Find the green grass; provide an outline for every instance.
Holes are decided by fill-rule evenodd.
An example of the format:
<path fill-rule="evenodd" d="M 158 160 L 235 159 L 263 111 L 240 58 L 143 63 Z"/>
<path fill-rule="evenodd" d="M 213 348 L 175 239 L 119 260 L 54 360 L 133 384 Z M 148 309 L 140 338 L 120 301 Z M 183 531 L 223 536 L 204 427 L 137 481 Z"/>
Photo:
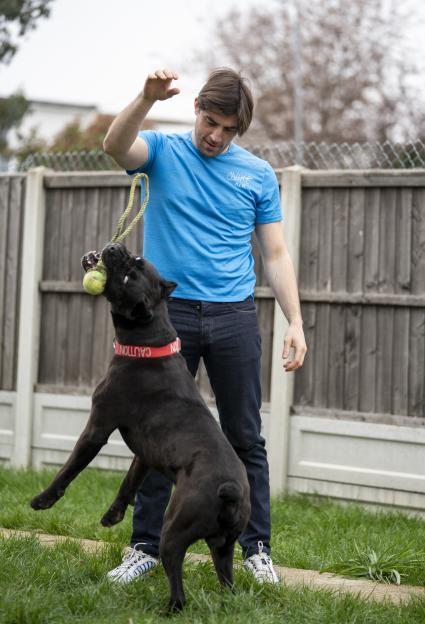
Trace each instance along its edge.
<path fill-rule="evenodd" d="M 188 600 L 184 613 L 166 618 L 164 611 L 168 598 L 168 585 L 162 569 L 158 568 L 148 577 L 126 586 L 110 585 L 105 578 L 105 571 L 115 565 L 120 550 L 110 545 L 97 556 L 86 553 L 76 544 L 69 542 L 57 545 L 53 548 L 42 547 L 33 539 L 12 539 L 1 541 L 0 592 L 0 621 L 4 624 L 99 624 L 115 624 L 171 622 L 209 624 L 245 624 L 252 621 L 261 624 L 283 623 L 288 624 L 416 624 L 425 621 L 425 603 L 416 599 L 404 607 L 363 601 L 351 596 L 337 598 L 330 592 L 254 585 L 242 570 L 235 570 L 237 589 L 235 594 L 220 589 L 210 564 L 184 565 L 184 581 Z"/>
<path fill-rule="evenodd" d="M 48 484 L 55 471 L 16 471 L 0 468 L 0 526 L 13 529 L 36 530 L 47 533 L 102 540 L 110 544 L 98 555 L 84 553 L 77 544 L 69 542 L 50 548 L 40 546 L 33 538 L 0 540 L 0 624 L 80 622 L 136 623 L 161 621 L 168 594 L 168 585 L 162 569 L 158 569 L 148 578 L 125 587 L 109 586 L 104 574 L 119 562 L 121 548 L 128 543 L 131 530 L 131 508 L 122 523 L 111 529 L 104 529 L 98 521 L 113 499 L 123 475 L 90 469 L 81 474 L 64 496 L 51 510 L 35 512 L 29 507 L 29 500 Z M 403 552 L 421 553 L 425 544 L 425 521 L 396 512 L 370 511 L 355 505 L 342 506 L 327 499 L 292 496 L 272 501 L 273 562 L 285 566 L 320 570 L 327 566 L 350 562 L 360 553 L 397 555 L 390 563 L 397 570 Z M 338 624 L 425 622 L 425 599 L 416 599 L 404 606 L 366 602 L 353 596 L 337 597 L 328 592 L 253 585 L 241 569 L 236 571 L 237 590 L 235 595 L 220 590 L 210 563 L 196 566 L 185 565 L 185 582 L 188 604 L 183 616 L 174 616 L 163 621 L 234 623 L 252 621 L 264 624 L 268 622 Z M 401 582 L 425 586 L 425 561 L 419 557 L 407 567 Z M 199 541 L 191 550 L 207 553 L 206 545 Z"/>
<path fill-rule="evenodd" d="M 370 549 L 362 551 L 355 542 L 355 556 L 345 561 L 338 561 L 322 568 L 321 572 L 332 572 L 341 575 L 360 578 L 364 577 L 378 582 L 389 583 L 400 585 L 403 579 L 407 577 L 410 571 L 424 566 L 425 556 L 424 550 L 420 551 L 411 549 L 405 549 L 401 551 L 395 551 L 393 546 L 389 547 L 378 552 Z"/>

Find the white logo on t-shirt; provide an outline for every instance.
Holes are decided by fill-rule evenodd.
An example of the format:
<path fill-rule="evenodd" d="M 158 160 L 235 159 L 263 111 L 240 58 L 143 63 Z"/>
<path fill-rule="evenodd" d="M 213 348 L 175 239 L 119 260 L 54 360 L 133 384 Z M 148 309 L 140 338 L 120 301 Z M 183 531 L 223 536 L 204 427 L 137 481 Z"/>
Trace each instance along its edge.
<path fill-rule="evenodd" d="M 252 176 L 244 175 L 234 171 L 232 171 L 228 174 L 227 179 L 234 183 L 237 187 L 244 188 L 249 188 L 249 183 L 252 178 Z"/>

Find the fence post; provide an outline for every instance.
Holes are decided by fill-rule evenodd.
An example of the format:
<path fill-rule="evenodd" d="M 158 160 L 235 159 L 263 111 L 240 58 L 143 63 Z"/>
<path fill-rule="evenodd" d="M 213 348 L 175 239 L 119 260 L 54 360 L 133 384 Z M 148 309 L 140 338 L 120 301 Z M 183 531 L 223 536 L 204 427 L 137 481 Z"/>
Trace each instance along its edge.
<path fill-rule="evenodd" d="M 17 374 L 16 411 L 14 447 L 11 462 L 14 467 L 29 467 L 31 460 L 34 385 L 37 378 L 39 342 L 41 298 L 39 288 L 42 270 L 45 215 L 45 194 L 43 182 L 46 168 L 38 167 L 27 171 L 22 253 L 19 328 Z"/>
<path fill-rule="evenodd" d="M 277 302 L 275 302 L 274 315 L 274 325 L 271 378 L 271 417 L 268 441 L 268 454 L 270 470 L 270 485 L 272 494 L 277 495 L 285 490 L 287 486 L 287 480 L 289 445 L 289 428 L 290 408 L 293 402 L 294 380 L 294 373 L 286 373 L 283 368 L 282 363 L 283 340 L 288 324 Z M 301 221 L 301 179 L 303 168 L 299 166 L 293 166 L 283 170 L 281 180 L 281 200 L 285 231 L 285 238 L 294 267 L 295 273 L 298 278 Z"/>

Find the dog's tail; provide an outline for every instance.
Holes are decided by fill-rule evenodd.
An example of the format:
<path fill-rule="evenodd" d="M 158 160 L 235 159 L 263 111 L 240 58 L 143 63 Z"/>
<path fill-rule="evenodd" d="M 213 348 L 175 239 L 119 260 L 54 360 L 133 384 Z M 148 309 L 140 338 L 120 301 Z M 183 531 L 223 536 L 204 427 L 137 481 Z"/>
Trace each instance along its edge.
<path fill-rule="evenodd" d="M 219 519 L 220 523 L 230 528 L 238 524 L 240 517 L 240 502 L 243 496 L 243 490 L 241 484 L 236 481 L 226 481 L 219 486 L 217 490 L 217 495 L 222 499 L 223 503 L 219 513 Z"/>
<path fill-rule="evenodd" d="M 226 481 L 219 486 L 217 492 L 218 496 L 225 501 L 234 502 L 238 501 L 242 496 L 242 487 L 239 482 L 233 481 Z"/>

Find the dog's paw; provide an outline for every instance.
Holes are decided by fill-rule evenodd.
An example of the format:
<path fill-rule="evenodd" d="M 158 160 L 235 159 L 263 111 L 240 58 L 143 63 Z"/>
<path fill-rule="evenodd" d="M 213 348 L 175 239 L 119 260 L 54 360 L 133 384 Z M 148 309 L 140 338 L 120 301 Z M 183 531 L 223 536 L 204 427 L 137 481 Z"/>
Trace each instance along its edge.
<path fill-rule="evenodd" d="M 33 498 L 30 503 L 31 507 L 35 510 L 47 509 L 53 506 L 57 501 L 63 494 L 63 492 L 51 492 L 45 491 L 38 495 Z"/>
<path fill-rule="evenodd" d="M 181 612 L 183 608 L 185 603 L 185 599 L 177 598 L 175 599 L 170 599 L 170 600 L 165 611 L 165 615 L 169 617 L 177 613 Z"/>
<path fill-rule="evenodd" d="M 119 507 L 112 504 L 109 509 L 104 515 L 101 520 L 101 524 L 105 527 L 110 527 L 122 521 L 124 517 L 125 513 L 125 508 Z"/>
<path fill-rule="evenodd" d="M 90 251 L 83 255 L 81 259 L 81 263 L 82 267 L 85 272 L 96 267 L 101 257 L 99 252 L 95 251 Z"/>

